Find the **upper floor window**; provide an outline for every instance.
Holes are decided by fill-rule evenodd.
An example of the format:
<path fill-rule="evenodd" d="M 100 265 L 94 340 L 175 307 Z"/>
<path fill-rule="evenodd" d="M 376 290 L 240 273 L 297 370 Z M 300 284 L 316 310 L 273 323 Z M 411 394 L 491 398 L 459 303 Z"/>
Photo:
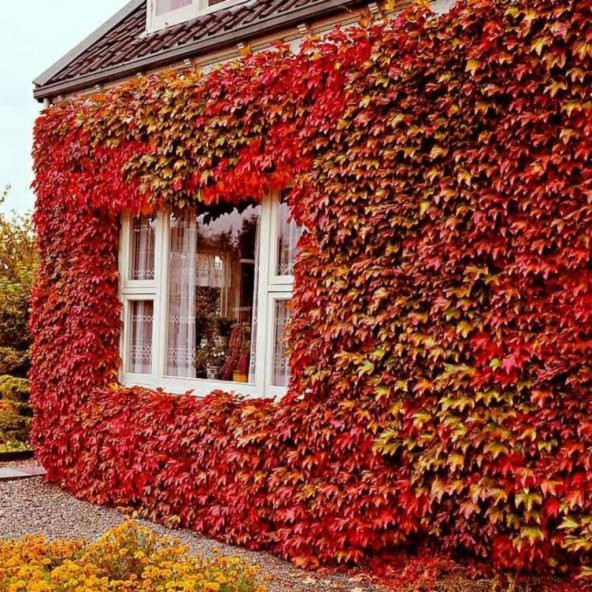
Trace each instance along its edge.
<path fill-rule="evenodd" d="M 192 4 L 192 0 L 156 0 L 156 15 L 159 16 L 176 10 L 190 5 Z"/>
<path fill-rule="evenodd" d="M 152 32 L 187 21 L 207 13 L 231 7 L 245 2 L 247 0 L 147 0 L 148 4 L 147 18 L 148 16 L 147 28 L 148 32 Z"/>

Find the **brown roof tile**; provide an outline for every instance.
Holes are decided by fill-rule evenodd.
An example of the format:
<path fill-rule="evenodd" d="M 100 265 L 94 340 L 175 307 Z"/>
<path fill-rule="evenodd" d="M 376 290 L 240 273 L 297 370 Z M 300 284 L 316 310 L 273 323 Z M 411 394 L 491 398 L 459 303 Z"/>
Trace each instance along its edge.
<path fill-rule="evenodd" d="M 35 81 L 35 96 L 39 99 L 91 87 L 98 83 L 116 79 L 147 68 L 164 66 L 189 56 L 202 54 L 312 19 L 337 13 L 352 5 L 361 3 L 354 0 L 253 0 L 237 6 L 207 14 L 190 21 L 150 34 L 145 33 L 147 2 L 143 0 L 132 0 L 120 13 L 44 74 Z"/>

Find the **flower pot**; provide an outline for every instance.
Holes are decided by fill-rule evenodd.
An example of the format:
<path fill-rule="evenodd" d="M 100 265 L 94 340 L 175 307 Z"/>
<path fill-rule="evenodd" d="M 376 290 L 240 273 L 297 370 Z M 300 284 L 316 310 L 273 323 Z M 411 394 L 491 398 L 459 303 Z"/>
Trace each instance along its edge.
<path fill-rule="evenodd" d="M 240 372 L 235 370 L 233 373 L 233 380 L 234 382 L 243 383 L 247 383 L 248 381 L 248 374 L 246 373 Z"/>
<path fill-rule="evenodd" d="M 212 380 L 216 380 L 219 378 L 220 366 L 207 366 L 207 379 Z"/>

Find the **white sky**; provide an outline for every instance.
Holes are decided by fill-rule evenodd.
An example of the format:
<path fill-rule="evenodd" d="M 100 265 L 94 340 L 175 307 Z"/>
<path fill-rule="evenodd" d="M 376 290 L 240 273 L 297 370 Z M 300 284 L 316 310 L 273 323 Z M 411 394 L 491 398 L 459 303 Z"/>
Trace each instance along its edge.
<path fill-rule="evenodd" d="M 126 4 L 126 0 L 34 0 L 20 0 L 14 1 L 0 0 L 2 6 L 0 12 L 0 188 L 10 184 L 12 188 L 7 204 L 2 209 L 24 211 L 33 207 L 34 197 L 30 185 L 32 181 L 32 169 L 31 152 L 33 123 L 41 106 L 32 97 L 32 80 L 35 78 Z"/>

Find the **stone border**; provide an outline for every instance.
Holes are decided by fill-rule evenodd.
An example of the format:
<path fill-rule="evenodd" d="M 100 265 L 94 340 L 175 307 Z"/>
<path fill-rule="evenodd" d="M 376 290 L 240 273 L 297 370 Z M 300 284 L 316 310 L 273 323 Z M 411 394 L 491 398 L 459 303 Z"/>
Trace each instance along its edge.
<path fill-rule="evenodd" d="M 44 468 L 38 465 L 36 466 L 13 468 L 8 467 L 0 468 L 0 482 L 5 481 L 10 481 L 45 476 L 46 472 Z"/>

